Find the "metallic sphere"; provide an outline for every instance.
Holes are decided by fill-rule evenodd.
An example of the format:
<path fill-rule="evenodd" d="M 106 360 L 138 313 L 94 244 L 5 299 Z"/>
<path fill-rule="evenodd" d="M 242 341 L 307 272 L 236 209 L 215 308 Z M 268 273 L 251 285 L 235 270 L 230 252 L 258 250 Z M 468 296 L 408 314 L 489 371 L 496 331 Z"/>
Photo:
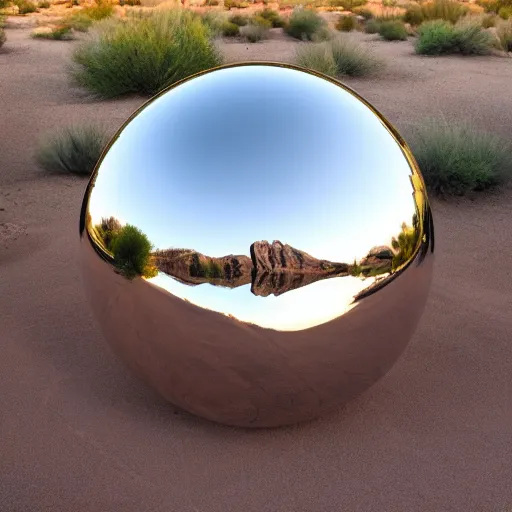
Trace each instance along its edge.
<path fill-rule="evenodd" d="M 408 147 L 392 126 L 367 102 L 336 80 L 292 66 L 269 63 L 246 63 L 215 68 L 182 81 L 149 101 L 133 115 L 112 140 L 95 169 L 84 198 L 80 223 L 84 284 L 97 319 L 114 351 L 133 371 L 175 406 L 210 420 L 235 426 L 273 427 L 312 419 L 334 410 L 370 387 L 391 368 L 412 336 L 425 305 L 431 279 L 434 247 L 432 216 L 423 180 Z"/>

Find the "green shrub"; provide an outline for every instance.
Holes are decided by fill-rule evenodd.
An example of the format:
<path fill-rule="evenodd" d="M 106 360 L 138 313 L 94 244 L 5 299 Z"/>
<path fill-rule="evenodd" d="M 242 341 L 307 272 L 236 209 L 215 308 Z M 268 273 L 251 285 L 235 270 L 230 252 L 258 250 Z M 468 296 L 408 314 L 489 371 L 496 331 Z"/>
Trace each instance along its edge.
<path fill-rule="evenodd" d="M 447 22 L 442 20 L 437 20 L 422 24 L 419 28 L 415 49 L 417 53 L 428 55 L 437 55 L 453 53 L 461 53 L 465 55 L 484 55 L 489 53 L 493 44 L 493 40 L 492 36 L 478 25 L 469 23 L 462 24 L 454 26 Z"/>
<path fill-rule="evenodd" d="M 453 26 L 448 22 L 441 20 L 437 20 L 424 23 L 418 28 L 418 38 L 415 45 L 415 49 L 416 53 L 428 55 L 437 55 L 454 52 L 457 45 L 456 35 Z"/>
<path fill-rule="evenodd" d="M 377 72 L 383 67 L 383 63 L 372 54 L 369 50 L 343 38 L 339 37 L 331 41 L 299 47 L 296 58 L 298 65 L 332 76 L 364 76 L 373 74 Z"/>
<path fill-rule="evenodd" d="M 313 40 L 317 37 L 321 37 L 325 33 L 326 23 L 317 13 L 311 10 L 307 9 L 296 8 L 292 13 L 285 29 L 288 34 L 296 39 L 305 40 Z"/>
<path fill-rule="evenodd" d="M 0 48 L 2 47 L 6 40 L 5 32 L 3 28 L 0 27 Z"/>
<path fill-rule="evenodd" d="M 14 3 L 18 8 L 19 15 L 20 14 L 27 14 L 37 12 L 37 7 L 35 3 L 29 0 L 15 0 Z"/>
<path fill-rule="evenodd" d="M 379 35 L 384 39 L 388 41 L 394 41 L 398 40 L 403 41 L 407 40 L 408 35 L 404 23 L 400 21 L 384 21 L 379 24 L 378 31 Z"/>
<path fill-rule="evenodd" d="M 504 6 L 499 9 L 498 14 L 502 19 L 507 20 L 512 17 L 512 6 Z"/>
<path fill-rule="evenodd" d="M 151 265 L 151 254 L 152 246 L 147 236 L 139 229 L 134 226 L 128 224 L 124 226 L 113 240 L 112 245 L 112 252 L 114 256 L 114 265 L 121 270 L 126 277 L 133 278 L 137 276 L 154 277 L 157 273 Z"/>
<path fill-rule="evenodd" d="M 108 138 L 103 130 L 94 126 L 85 126 L 83 127 L 71 127 L 52 137 L 47 139 L 40 144 L 36 152 L 36 160 L 43 169 L 49 172 L 78 174 L 88 176 L 90 176 L 102 152 L 108 141 Z"/>
<path fill-rule="evenodd" d="M 268 20 L 260 16 L 256 15 L 250 20 L 251 24 L 258 25 L 264 27 L 265 29 L 269 29 L 272 28 L 272 23 Z"/>
<path fill-rule="evenodd" d="M 464 55 L 486 55 L 490 53 L 493 46 L 494 38 L 489 32 L 485 30 L 479 25 L 470 21 L 458 23 L 453 29 L 456 35 L 457 43 L 457 51 Z"/>
<path fill-rule="evenodd" d="M 84 87 L 97 96 L 110 98 L 126 94 L 135 93 L 151 96 L 174 83 L 193 74 L 220 65 L 221 58 L 210 37 L 210 31 L 198 16 L 186 10 L 174 9 L 152 13 L 147 17 L 129 18 L 124 21 L 112 19 L 110 23 L 99 22 L 98 31 L 95 38 L 78 47 L 73 56 L 74 67 L 69 70 L 75 84 Z"/>
<path fill-rule="evenodd" d="M 247 41 L 251 43 L 255 43 L 260 41 L 266 38 L 268 32 L 268 28 L 264 25 L 255 23 L 248 24 L 250 25 L 245 26 L 240 29 L 240 33 L 245 37 Z"/>
<path fill-rule="evenodd" d="M 424 17 L 422 9 L 420 5 L 413 4 L 407 8 L 404 14 L 403 18 L 404 22 L 408 23 L 413 26 L 418 26 L 424 21 Z"/>
<path fill-rule="evenodd" d="M 374 34 L 379 32 L 380 23 L 375 19 L 370 19 L 365 25 L 365 32 L 369 34 Z"/>
<path fill-rule="evenodd" d="M 203 4 L 205 6 L 218 6 L 219 4 L 219 0 L 205 0 Z"/>
<path fill-rule="evenodd" d="M 421 170 L 427 186 L 434 194 L 449 195 L 449 194 L 462 195 L 471 191 L 481 191 L 502 183 L 512 175 L 512 150 L 509 141 L 503 141 L 486 133 L 481 133 L 466 125 L 456 124 L 450 124 L 444 121 L 430 121 L 414 133 L 410 141 L 410 145 Z"/>
<path fill-rule="evenodd" d="M 55 40 L 70 40 L 74 38 L 71 31 L 71 27 L 68 25 L 62 25 L 52 29 L 50 32 L 35 32 L 30 35 L 34 38 L 39 38 Z"/>
<path fill-rule="evenodd" d="M 49 1 L 47 0 L 43 0 L 38 3 L 38 8 L 43 9 L 51 8 L 50 7 L 51 5 Z"/>
<path fill-rule="evenodd" d="M 233 23 L 239 26 L 239 27 L 247 25 L 249 21 L 247 16 L 237 14 L 229 17 L 229 22 Z"/>
<path fill-rule="evenodd" d="M 3 9 L 9 6 L 11 2 L 11 0 L 0 0 L 0 9 Z"/>
<path fill-rule="evenodd" d="M 502 22 L 497 26 L 496 35 L 500 44 L 501 49 L 508 52 L 512 52 L 512 21 L 510 20 L 507 22 Z"/>
<path fill-rule="evenodd" d="M 355 29 L 357 24 L 355 16 L 340 16 L 336 24 L 336 29 L 343 32 L 349 32 Z"/>
<path fill-rule="evenodd" d="M 120 0 L 119 3 L 119 5 L 124 6 L 124 5 L 133 6 L 140 6 L 141 4 L 141 0 Z"/>
<path fill-rule="evenodd" d="M 269 8 L 266 8 L 256 13 L 256 15 L 266 20 L 268 20 L 273 28 L 277 28 L 284 27 L 285 23 L 284 19 L 280 16 L 278 12 L 273 10 Z"/>
<path fill-rule="evenodd" d="M 225 22 L 222 27 L 222 35 L 225 37 L 235 37 L 239 35 L 240 31 L 240 29 L 238 25 L 228 21 L 225 21 Z"/>

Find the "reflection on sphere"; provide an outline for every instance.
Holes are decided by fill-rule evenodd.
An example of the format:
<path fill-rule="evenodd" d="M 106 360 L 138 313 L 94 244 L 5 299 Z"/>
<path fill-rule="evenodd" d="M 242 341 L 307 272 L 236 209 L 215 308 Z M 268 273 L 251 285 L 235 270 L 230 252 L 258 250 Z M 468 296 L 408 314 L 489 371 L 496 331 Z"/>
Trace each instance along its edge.
<path fill-rule="evenodd" d="M 290 66 L 253 63 L 226 66 L 196 75 L 161 93 L 136 112 L 117 134 L 100 160 L 84 197 L 80 226 L 85 286 L 95 315 L 113 349 L 132 370 L 176 406 L 214 421 L 238 426 L 277 426 L 315 418 L 345 403 L 367 389 L 394 364 L 412 335 L 424 307 L 431 278 L 434 246 L 432 217 L 424 183 L 407 146 L 389 123 L 358 95 L 335 80 Z"/>

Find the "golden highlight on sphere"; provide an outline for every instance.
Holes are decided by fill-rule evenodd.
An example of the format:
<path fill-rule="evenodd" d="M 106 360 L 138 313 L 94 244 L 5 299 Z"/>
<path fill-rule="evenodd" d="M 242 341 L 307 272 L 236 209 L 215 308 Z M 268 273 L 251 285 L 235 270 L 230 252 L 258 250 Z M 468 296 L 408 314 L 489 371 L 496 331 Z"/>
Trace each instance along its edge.
<path fill-rule="evenodd" d="M 338 81 L 292 66 L 268 63 L 248 63 L 224 66 L 195 75 L 162 92 L 139 109 L 117 133 L 102 156 L 91 179 L 83 201 L 80 224 L 84 284 L 91 306 L 110 346 L 133 371 L 175 406 L 218 423 L 248 427 L 273 427 L 313 419 L 334 410 L 366 390 L 391 368 L 412 336 L 425 305 L 432 273 L 434 244 L 433 221 L 423 180 L 408 147 L 396 131 L 371 105 Z"/>

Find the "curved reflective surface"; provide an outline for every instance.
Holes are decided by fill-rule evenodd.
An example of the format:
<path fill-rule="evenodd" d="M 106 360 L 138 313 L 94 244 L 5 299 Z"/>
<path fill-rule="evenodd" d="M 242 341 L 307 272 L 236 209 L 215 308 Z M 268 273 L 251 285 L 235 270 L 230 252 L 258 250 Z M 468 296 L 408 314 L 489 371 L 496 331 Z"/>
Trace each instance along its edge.
<path fill-rule="evenodd" d="M 431 278 L 434 245 L 432 217 L 423 181 L 406 144 L 386 120 L 358 95 L 338 82 L 295 67 L 266 63 L 228 65 L 188 78 L 153 98 L 130 118 L 103 154 L 84 196 L 80 226 L 85 284 L 93 308 L 109 342 L 128 365 L 176 406 L 212 420 L 239 426 L 276 426 L 314 418 L 340 405 L 365 390 L 391 367 L 409 340 L 422 313 Z"/>

